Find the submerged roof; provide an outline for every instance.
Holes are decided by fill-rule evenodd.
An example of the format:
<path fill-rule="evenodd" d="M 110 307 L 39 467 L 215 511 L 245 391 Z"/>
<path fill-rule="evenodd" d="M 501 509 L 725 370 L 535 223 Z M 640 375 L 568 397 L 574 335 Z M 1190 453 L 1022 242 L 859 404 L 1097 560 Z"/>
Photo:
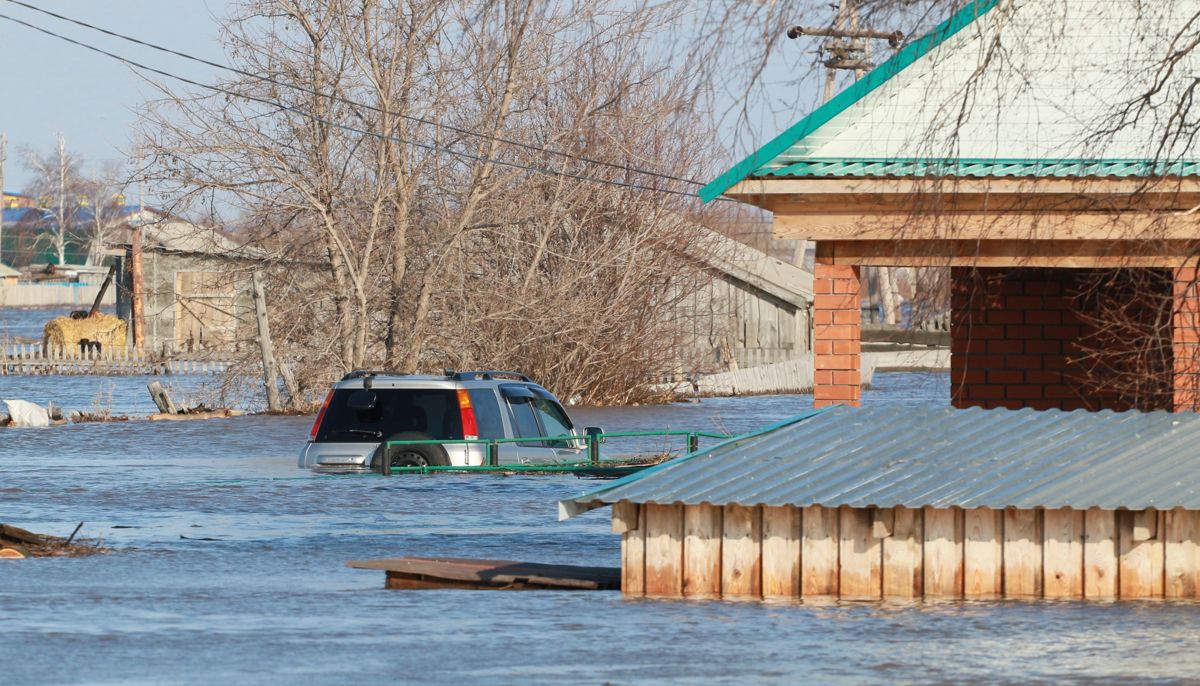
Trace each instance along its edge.
<path fill-rule="evenodd" d="M 1200 0 L 1148 4 L 1117 0 L 1072 0 L 1066 3 L 1046 3 L 1033 0 L 974 0 L 925 36 L 903 47 L 895 55 L 703 188 L 699 196 L 708 202 L 747 178 L 878 176 L 1131 176 L 1196 174 L 1200 151 L 1190 137 L 1168 135 L 1181 126 L 1170 118 L 1187 98 L 1200 58 L 1191 49 L 1167 60 L 1180 31 L 1200 9 Z M 1148 160 L 1184 161 L 1179 166 L 1153 164 Z M 1153 91 L 1143 108 L 1136 99 Z"/>
<path fill-rule="evenodd" d="M 1147 507 L 1200 509 L 1200 413 L 920 408 L 884 406 L 857 408 L 836 405 L 661 465 L 559 503 L 563 518 L 615 502 L 656 503 L 879 507 L 974 507 L 1143 509 Z"/>

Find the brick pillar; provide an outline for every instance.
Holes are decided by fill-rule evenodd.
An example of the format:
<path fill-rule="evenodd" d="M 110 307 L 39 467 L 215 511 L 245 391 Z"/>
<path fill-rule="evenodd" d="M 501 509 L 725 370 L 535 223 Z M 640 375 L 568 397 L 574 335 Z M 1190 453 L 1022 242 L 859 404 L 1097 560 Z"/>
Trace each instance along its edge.
<path fill-rule="evenodd" d="M 1173 411 L 1200 411 L 1200 367 L 1198 357 L 1200 350 L 1200 289 L 1197 280 L 1199 270 L 1195 268 L 1175 269 L 1172 312 L 1173 330 L 1172 342 L 1174 365 Z"/>
<path fill-rule="evenodd" d="M 813 315 L 814 349 L 814 407 L 818 408 L 836 404 L 859 406 L 861 402 L 861 322 L 859 267 L 822 264 L 818 262 L 815 266 Z"/>

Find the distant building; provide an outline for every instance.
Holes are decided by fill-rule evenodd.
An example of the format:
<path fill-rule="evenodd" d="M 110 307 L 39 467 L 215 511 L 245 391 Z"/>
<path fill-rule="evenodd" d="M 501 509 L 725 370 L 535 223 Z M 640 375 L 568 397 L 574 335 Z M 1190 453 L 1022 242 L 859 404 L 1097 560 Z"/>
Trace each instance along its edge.
<path fill-rule="evenodd" d="M 0 207 L 5 209 L 12 208 L 30 208 L 36 206 L 36 199 L 32 196 L 13 192 L 3 191 L 1 197 Z"/>
<path fill-rule="evenodd" d="M 16 286 L 20 276 L 20 272 L 0 262 L 0 286 Z"/>
<path fill-rule="evenodd" d="M 109 241 L 105 254 L 118 260 L 120 274 L 117 307 L 118 316 L 127 320 L 131 317 L 132 276 L 129 267 L 132 256 L 132 225 L 142 221 L 142 251 L 143 297 L 146 347 L 160 353 L 235 350 L 252 335 L 248 328 L 251 322 L 250 277 L 262 254 L 260 250 L 242 245 L 222 232 L 152 210 L 130 214 Z"/>

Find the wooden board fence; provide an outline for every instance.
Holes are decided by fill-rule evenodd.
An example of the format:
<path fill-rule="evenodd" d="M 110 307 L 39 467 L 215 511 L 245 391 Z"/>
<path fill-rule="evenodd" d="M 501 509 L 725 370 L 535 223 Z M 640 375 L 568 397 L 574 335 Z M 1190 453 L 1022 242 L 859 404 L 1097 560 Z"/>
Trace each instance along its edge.
<path fill-rule="evenodd" d="M 621 534 L 623 592 L 633 596 L 756 598 L 834 597 L 859 600 L 926 598 L 1022 598 L 1081 599 L 1200 598 L 1200 510 L 1131 511 L 1055 509 L 865 508 L 645 505 L 622 502 L 613 507 L 613 531 Z"/>
<path fill-rule="evenodd" d="M 216 374 L 225 371 L 229 361 L 221 359 L 187 359 L 165 358 L 129 347 L 84 350 L 78 347 L 53 347 L 47 348 L 40 344 L 18 344 L 0 347 L 0 375 L 177 375 Z"/>

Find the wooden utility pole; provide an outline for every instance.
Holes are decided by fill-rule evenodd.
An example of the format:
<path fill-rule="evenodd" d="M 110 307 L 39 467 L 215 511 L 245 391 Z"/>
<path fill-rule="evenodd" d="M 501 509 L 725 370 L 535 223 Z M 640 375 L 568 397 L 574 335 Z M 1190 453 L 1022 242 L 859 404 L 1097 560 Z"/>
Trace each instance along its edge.
<path fill-rule="evenodd" d="M 58 134 L 59 170 L 58 217 L 57 238 L 56 242 L 58 262 L 59 266 L 65 264 L 66 218 L 65 214 L 66 192 L 66 152 L 64 135 Z"/>
<path fill-rule="evenodd" d="M 4 196 L 4 172 L 6 160 L 6 152 L 7 138 L 5 134 L 0 134 L 0 264 L 3 264 L 3 210 L 6 204 Z"/>
<path fill-rule="evenodd" d="M 131 301 L 130 315 L 135 349 L 139 352 L 144 352 L 145 343 L 143 298 L 144 294 L 142 258 L 142 224 L 144 220 L 144 199 L 142 183 L 139 179 L 139 215 L 136 221 L 131 224 L 130 279 L 131 284 L 130 289 Z"/>
<path fill-rule="evenodd" d="M 262 358 L 264 381 L 267 399 L 268 410 L 273 411 L 283 410 L 278 387 L 278 369 L 273 350 L 273 344 L 270 334 L 265 295 L 261 272 L 255 271 L 252 275 L 252 293 L 255 309 L 259 342 Z"/>

